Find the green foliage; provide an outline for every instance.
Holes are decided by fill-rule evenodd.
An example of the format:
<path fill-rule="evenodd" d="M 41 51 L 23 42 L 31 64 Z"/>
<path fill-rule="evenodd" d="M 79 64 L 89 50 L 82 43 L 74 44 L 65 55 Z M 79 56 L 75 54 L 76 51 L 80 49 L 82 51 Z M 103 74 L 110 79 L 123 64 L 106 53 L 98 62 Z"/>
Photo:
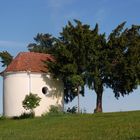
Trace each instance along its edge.
<path fill-rule="evenodd" d="M 79 85 L 83 86 L 84 84 L 83 78 L 79 75 L 72 75 L 70 79 L 71 79 L 71 82 L 74 87 L 78 87 Z"/>
<path fill-rule="evenodd" d="M 49 110 L 50 111 L 45 113 L 41 116 L 46 117 L 51 115 L 54 116 L 60 116 L 64 114 L 64 112 L 62 112 L 61 107 L 62 106 L 59 106 L 51 105 Z"/>
<path fill-rule="evenodd" d="M 60 111 L 59 107 L 57 106 L 51 105 L 49 111 L 51 113 L 59 113 Z"/>
<path fill-rule="evenodd" d="M 38 105 L 39 107 L 39 103 L 41 99 L 41 98 L 37 96 L 39 95 L 35 94 L 30 93 L 30 94 L 25 96 L 25 98 L 22 103 L 23 107 L 27 110 L 30 110 L 31 113 L 33 113 L 33 109 L 37 107 Z"/>
<path fill-rule="evenodd" d="M 25 119 L 30 118 L 34 118 L 34 113 L 32 112 L 28 113 L 24 113 L 19 116 L 19 119 Z"/>
<path fill-rule="evenodd" d="M 73 106 L 72 108 L 68 108 L 67 111 L 69 113 L 75 114 L 77 111 L 77 106 Z"/>
<path fill-rule="evenodd" d="M 14 116 L 13 119 L 15 120 L 22 119 L 26 119 L 31 118 L 29 119 L 34 118 L 35 115 L 34 112 L 31 112 L 27 113 L 25 112 L 23 113 L 19 116 Z"/>
<path fill-rule="evenodd" d="M 97 100 L 96 109 L 95 109 L 98 113 L 98 111 L 102 112 L 102 100 L 103 88 L 105 84 L 106 86 L 105 72 L 106 74 L 105 64 L 107 63 L 107 59 L 106 58 L 108 54 L 107 47 L 106 48 L 106 43 L 105 34 L 100 34 L 99 32 L 99 28 L 97 23 L 94 28 L 90 30 L 90 36 L 88 42 L 88 46 L 86 48 L 87 55 L 86 62 L 86 67 L 85 74 L 86 84 L 90 89 L 94 90 L 97 95 Z"/>
<path fill-rule="evenodd" d="M 39 32 L 36 36 L 35 38 L 34 36 L 35 43 L 30 43 L 28 46 L 28 50 L 32 52 L 48 53 L 50 53 L 54 48 L 55 44 L 57 40 L 54 36 L 53 38 L 52 35 L 48 34 L 41 34 L 43 33 L 39 34 Z"/>
<path fill-rule="evenodd" d="M 102 112 L 102 97 L 104 89 L 104 86 L 112 88 L 115 95 L 117 98 L 121 95 L 123 96 L 130 93 L 135 89 L 136 89 L 140 82 L 140 26 L 136 25 L 133 25 L 129 28 L 125 28 L 125 22 L 122 23 L 115 28 L 110 34 L 108 38 L 103 34 L 99 33 L 99 27 L 97 23 L 92 30 L 88 24 L 82 24 L 82 22 L 78 20 L 74 20 L 74 23 L 69 21 L 60 34 L 60 37 L 57 39 L 48 34 L 38 34 L 35 39 L 36 43 L 28 47 L 30 51 L 35 51 L 45 53 L 50 53 L 55 57 L 55 61 L 46 62 L 49 72 L 53 73 L 55 78 L 60 77 L 62 78 L 64 85 L 64 99 L 66 103 L 73 100 L 77 96 L 79 96 L 79 94 L 84 95 L 84 88 L 86 84 L 90 89 L 94 90 L 97 95 L 97 102 L 95 110 L 97 113 L 98 111 Z"/>
<path fill-rule="evenodd" d="M 2 51 L 4 52 L 0 52 L 0 56 L 1 60 L 0 62 L 2 63 L 2 67 L 8 66 L 11 62 L 13 60 L 13 56 L 8 52 L 6 51 Z"/>
<path fill-rule="evenodd" d="M 0 120 L 5 120 L 7 118 L 5 116 L 1 115 L 0 116 Z"/>
<path fill-rule="evenodd" d="M 110 72 L 111 73 L 107 74 L 108 78 L 108 84 L 113 90 L 117 99 L 120 95 L 124 96 L 126 94 L 128 94 L 137 88 L 138 83 L 140 76 L 139 78 L 140 70 L 140 26 L 132 25 L 132 26 L 129 30 L 128 28 L 124 29 L 124 26 L 125 22 L 121 24 L 110 34 L 108 42 L 109 50 L 109 54 L 110 66 Z"/>
<path fill-rule="evenodd" d="M 64 83 L 64 98 L 65 102 L 68 102 L 73 100 L 79 93 L 82 94 L 83 96 L 84 92 L 85 78 L 84 73 L 86 69 L 86 61 L 87 53 L 86 55 L 87 49 L 85 48 L 89 46 L 88 42 L 90 34 L 90 29 L 89 25 L 83 24 L 79 21 L 78 20 L 74 20 L 75 24 L 73 24 L 69 21 L 67 25 L 63 28 L 63 30 L 60 34 L 60 36 L 58 41 L 56 44 L 55 49 L 52 53 L 56 59 L 56 62 L 51 63 L 47 63 L 49 70 L 49 71 L 53 73 L 55 77 L 61 77 Z M 81 90 L 80 93 L 77 89 L 77 92 L 75 92 L 75 89 L 78 88 L 79 86 Z"/>
<path fill-rule="evenodd" d="M 48 115 L 62 115 L 63 113 L 60 106 L 51 105 L 49 110 Z"/>

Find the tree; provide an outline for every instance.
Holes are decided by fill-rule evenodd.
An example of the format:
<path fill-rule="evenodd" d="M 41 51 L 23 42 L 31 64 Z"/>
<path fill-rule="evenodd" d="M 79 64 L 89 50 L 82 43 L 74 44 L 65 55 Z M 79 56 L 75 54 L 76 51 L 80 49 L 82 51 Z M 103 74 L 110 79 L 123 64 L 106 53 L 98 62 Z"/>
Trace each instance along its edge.
<path fill-rule="evenodd" d="M 75 25 L 74 25 L 69 21 L 67 25 L 62 29 L 64 30 L 60 33 L 60 37 L 59 40 L 56 45 L 55 52 L 54 50 L 53 54 L 56 59 L 56 62 L 54 63 L 47 63 L 49 69 L 51 73 L 53 73 L 55 77 L 61 77 L 64 83 L 64 98 L 66 102 L 68 102 L 72 100 L 77 96 L 78 96 L 78 113 L 79 111 L 79 94 L 84 94 L 85 77 L 86 63 L 86 56 L 87 58 L 86 51 L 86 46 L 89 44 L 85 41 L 89 39 L 89 37 L 88 37 L 90 34 L 89 25 L 83 25 L 80 21 L 76 20 L 75 21 Z"/>
<path fill-rule="evenodd" d="M 108 84 L 110 88 L 112 88 L 115 94 L 116 99 L 117 98 L 121 95 L 123 96 L 132 92 L 133 92 L 134 89 L 136 89 L 139 83 L 140 79 L 140 26 L 132 25 L 132 26 L 129 30 L 128 28 L 124 29 L 125 22 L 121 24 L 110 34 L 109 39 L 107 44 L 108 44 L 110 54 L 109 56 L 110 62 L 110 66 L 111 70 L 109 75 L 108 73 L 108 79 L 109 83 Z"/>
<path fill-rule="evenodd" d="M 28 50 L 32 52 L 47 53 L 51 53 L 53 51 L 55 43 L 56 43 L 57 39 L 51 35 L 49 34 L 44 34 L 40 33 L 39 35 L 39 32 L 36 36 L 35 38 L 34 36 L 35 43 L 30 43 L 28 46 Z"/>
<path fill-rule="evenodd" d="M 106 43 L 104 34 L 99 34 L 98 31 L 98 25 L 95 26 L 95 29 L 91 30 L 89 25 L 85 24 L 83 24 L 79 21 L 78 20 L 74 20 L 74 24 L 73 24 L 69 21 L 67 25 L 63 28 L 63 30 L 60 34 L 60 36 L 58 40 L 52 45 L 53 50 L 52 52 L 52 48 L 50 52 L 53 55 L 56 60 L 55 62 L 46 62 L 48 66 L 50 72 L 54 74 L 55 77 L 61 77 L 64 83 L 64 100 L 67 102 L 72 101 L 77 95 L 78 97 L 78 112 L 79 110 L 79 94 L 85 95 L 84 94 L 84 87 L 85 83 L 90 87 L 88 88 L 94 89 L 97 94 L 97 106 L 95 110 L 98 112 L 102 112 L 102 99 L 103 87 L 105 82 L 104 77 L 104 59 L 105 49 Z M 42 40 L 42 35 L 40 38 L 38 34 L 39 41 L 40 40 L 38 45 L 37 43 L 37 47 L 41 48 L 42 52 L 44 52 L 40 44 L 44 44 Z"/>
<path fill-rule="evenodd" d="M 97 23 L 94 29 L 90 29 L 90 26 L 86 24 L 82 24 L 79 20 L 74 20 L 74 25 L 69 21 L 67 25 L 63 29 L 58 39 L 53 40 L 53 37 L 49 36 L 44 40 L 50 43 L 44 43 L 43 36 L 45 35 L 38 34 L 36 41 L 37 42 L 34 46 L 30 51 L 35 51 L 39 51 L 43 53 L 51 53 L 54 57 L 56 61 L 50 62 L 45 62 L 48 66 L 50 72 L 53 73 L 54 77 L 59 77 L 63 80 L 64 86 L 64 98 L 65 102 L 71 101 L 80 94 L 84 95 L 84 87 L 86 84 L 89 88 L 94 90 L 97 96 L 97 101 L 96 105 L 95 112 L 102 112 L 102 99 L 104 87 L 110 87 L 114 92 L 117 98 L 122 95 L 128 94 L 134 90 L 140 82 L 140 26 L 133 25 L 129 30 L 128 28 L 124 29 L 125 22 L 117 26 L 109 36 L 107 40 L 104 33 L 100 35 L 98 25 Z M 47 49 L 43 50 L 45 45 Z M 79 105 L 79 99 L 78 101 L 78 107 Z"/>
<path fill-rule="evenodd" d="M 13 56 L 8 52 L 6 51 L 2 51 L 4 52 L 0 52 L 0 56 L 1 60 L 0 62 L 3 64 L 2 67 L 8 66 L 11 62 L 13 60 Z"/>
<path fill-rule="evenodd" d="M 132 25 L 131 29 L 127 29 L 127 28 L 123 30 L 125 23 L 124 21 L 123 23 L 117 26 L 109 36 L 108 40 L 105 39 L 105 35 L 104 34 L 100 35 L 98 33 L 98 25 L 95 26 L 95 28 L 92 33 L 93 33 L 93 39 L 90 39 L 95 42 L 93 42 L 88 49 L 89 51 L 90 60 L 88 60 L 87 74 L 88 76 L 87 80 L 89 87 L 94 89 L 97 95 L 97 100 L 95 112 L 102 112 L 102 98 L 103 90 L 104 86 L 112 88 L 116 98 L 118 98 L 120 95 L 125 96 L 123 95 L 128 94 L 131 92 L 135 89 L 136 89 L 139 82 L 140 76 L 140 26 Z"/>
<path fill-rule="evenodd" d="M 34 107 L 35 109 L 38 105 L 39 107 L 39 103 L 41 99 L 37 94 L 34 94 L 30 93 L 30 94 L 25 96 L 25 98 L 22 103 L 23 106 L 26 110 L 30 110 L 30 113 L 33 114 L 34 114 Z"/>
<path fill-rule="evenodd" d="M 94 112 L 102 112 L 102 98 L 104 86 L 106 83 L 107 82 L 105 78 L 106 71 L 105 67 L 107 63 L 107 54 L 108 52 L 106 47 L 106 43 L 105 34 L 99 34 L 98 24 L 96 24 L 95 28 L 92 30 L 91 31 L 89 41 L 89 45 L 86 49 L 88 50 L 87 53 L 88 56 L 86 61 L 87 61 L 86 75 L 87 83 L 86 83 L 90 89 L 94 90 L 97 96 L 96 105 L 96 109 L 95 107 Z"/>

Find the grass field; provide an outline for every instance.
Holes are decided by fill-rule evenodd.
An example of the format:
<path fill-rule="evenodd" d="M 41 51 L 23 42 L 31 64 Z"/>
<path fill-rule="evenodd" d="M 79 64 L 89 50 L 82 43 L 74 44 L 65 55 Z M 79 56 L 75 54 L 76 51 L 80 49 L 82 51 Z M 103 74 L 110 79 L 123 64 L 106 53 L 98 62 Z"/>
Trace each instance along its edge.
<path fill-rule="evenodd" d="M 14 119 L 0 119 L 0 140 L 140 140 L 140 111 L 137 111 L 133 112 L 126 112 L 114 113 L 92 114 L 68 115 L 52 115 L 44 117 L 32 119 L 12 120 Z"/>

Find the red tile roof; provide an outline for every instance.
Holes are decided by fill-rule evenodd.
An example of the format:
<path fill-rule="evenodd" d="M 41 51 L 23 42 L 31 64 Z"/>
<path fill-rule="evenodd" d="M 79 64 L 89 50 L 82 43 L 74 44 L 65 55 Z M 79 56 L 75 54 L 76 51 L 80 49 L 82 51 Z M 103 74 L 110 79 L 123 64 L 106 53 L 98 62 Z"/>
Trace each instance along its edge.
<path fill-rule="evenodd" d="M 5 72 L 11 72 L 24 71 L 39 72 L 39 73 L 46 72 L 47 70 L 47 69 L 43 61 L 45 61 L 49 60 L 53 61 L 53 57 L 51 55 L 47 54 L 40 53 L 30 52 L 22 52 L 18 54 L 9 65 L 4 71 Z"/>

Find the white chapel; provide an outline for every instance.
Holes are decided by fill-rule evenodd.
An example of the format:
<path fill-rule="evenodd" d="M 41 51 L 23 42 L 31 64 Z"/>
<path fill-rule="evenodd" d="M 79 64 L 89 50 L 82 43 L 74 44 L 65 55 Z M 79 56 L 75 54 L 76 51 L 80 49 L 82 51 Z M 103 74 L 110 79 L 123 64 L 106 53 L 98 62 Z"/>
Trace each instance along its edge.
<path fill-rule="evenodd" d="M 53 79 L 50 73 L 47 72 L 47 68 L 43 61 L 51 60 L 52 59 L 51 55 L 47 54 L 31 52 L 22 52 L 17 55 L 9 65 L 1 74 L 3 77 L 3 110 L 4 116 L 10 117 L 14 116 L 18 116 L 27 111 L 22 107 L 22 102 L 27 94 L 31 93 L 36 94 L 41 98 L 40 104 L 35 110 L 35 114 L 36 116 L 40 116 L 45 113 L 48 112 L 51 105 L 59 106 L 62 110 L 63 108 L 63 82 L 59 79 Z"/>

